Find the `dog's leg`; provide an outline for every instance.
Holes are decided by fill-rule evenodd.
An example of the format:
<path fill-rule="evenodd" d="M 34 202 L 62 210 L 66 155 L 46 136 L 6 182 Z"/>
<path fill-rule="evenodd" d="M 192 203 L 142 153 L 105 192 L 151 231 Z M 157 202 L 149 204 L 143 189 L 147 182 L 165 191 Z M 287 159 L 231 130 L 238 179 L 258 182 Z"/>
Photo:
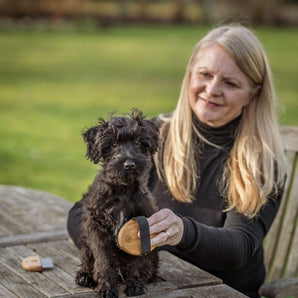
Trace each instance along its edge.
<path fill-rule="evenodd" d="M 124 293 L 128 296 L 137 296 L 145 294 L 145 290 L 144 283 L 138 280 L 128 280 L 126 283 L 126 287 L 124 291 Z"/>
<path fill-rule="evenodd" d="M 145 293 L 145 283 L 151 282 L 156 278 L 158 265 L 158 256 L 156 251 L 152 251 L 149 255 L 132 259 L 122 268 L 125 278 L 126 287 L 124 291 L 127 296 L 134 296 L 141 295 Z"/>
<path fill-rule="evenodd" d="M 98 282 L 97 290 L 98 292 L 98 297 L 101 298 L 118 298 L 119 294 L 118 285 L 118 279 L 116 275 L 112 271 L 114 270 L 106 270 L 101 272 L 97 272 L 94 277 Z"/>
<path fill-rule="evenodd" d="M 76 276 L 76 280 L 75 280 L 78 285 L 84 287 L 89 287 L 94 288 L 97 284 L 94 280 L 92 274 L 93 276 L 93 269 L 94 259 L 91 251 L 88 247 L 84 245 L 81 249 L 81 260 L 82 264 L 81 265 L 81 269 L 77 272 Z"/>
<path fill-rule="evenodd" d="M 105 298 L 117 298 L 119 294 L 118 288 L 119 278 L 118 270 L 119 266 L 113 247 L 108 244 L 105 239 L 107 239 L 106 235 L 97 235 L 93 239 L 92 244 L 90 244 L 91 249 L 93 253 L 94 257 L 93 279 L 97 284 L 96 290 L 98 291 L 98 297 Z"/>

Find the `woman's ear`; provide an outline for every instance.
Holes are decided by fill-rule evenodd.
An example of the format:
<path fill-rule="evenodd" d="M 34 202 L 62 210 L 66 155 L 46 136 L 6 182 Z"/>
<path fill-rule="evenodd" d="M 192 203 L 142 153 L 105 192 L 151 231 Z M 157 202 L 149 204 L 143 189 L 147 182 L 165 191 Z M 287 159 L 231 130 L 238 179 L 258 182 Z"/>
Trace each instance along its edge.
<path fill-rule="evenodd" d="M 248 106 L 250 102 L 255 99 L 258 98 L 261 92 L 262 87 L 260 86 L 262 85 L 257 85 L 252 91 L 251 95 L 247 104 Z"/>

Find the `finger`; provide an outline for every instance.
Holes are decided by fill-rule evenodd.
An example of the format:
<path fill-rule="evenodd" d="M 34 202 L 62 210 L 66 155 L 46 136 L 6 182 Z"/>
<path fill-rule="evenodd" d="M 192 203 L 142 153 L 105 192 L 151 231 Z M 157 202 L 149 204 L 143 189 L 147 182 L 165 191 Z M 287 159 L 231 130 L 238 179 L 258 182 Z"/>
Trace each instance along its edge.
<path fill-rule="evenodd" d="M 151 246 L 156 246 L 171 245 L 175 246 L 175 245 L 179 244 L 182 238 L 184 230 L 183 222 L 181 218 L 180 217 L 176 217 L 175 225 L 174 223 L 169 229 L 161 231 L 161 232 L 151 239 Z"/>
<path fill-rule="evenodd" d="M 148 218 L 147 219 L 150 229 L 150 234 L 155 234 L 160 232 L 166 229 L 170 225 L 165 222 L 165 221 L 169 216 L 170 213 L 172 213 L 172 211 L 168 209 L 163 209 L 155 213 Z M 137 237 L 140 238 L 140 230 L 137 234 Z"/>
<path fill-rule="evenodd" d="M 171 245 L 175 245 L 176 242 L 175 237 L 176 239 L 175 234 L 173 237 L 169 230 L 166 230 L 161 232 L 151 239 L 151 246 L 163 246 L 168 244 Z"/>
<path fill-rule="evenodd" d="M 163 231 L 168 231 L 172 233 L 176 233 L 176 231 L 178 228 L 178 222 L 177 215 L 173 213 L 173 212 L 169 210 L 169 212 L 165 212 L 163 219 L 164 217 L 164 219 L 158 222 L 151 225 L 150 228 L 150 233 L 159 233 Z"/>
<path fill-rule="evenodd" d="M 147 219 L 149 226 L 150 234 L 156 234 L 168 229 L 168 228 L 170 225 L 170 223 L 166 220 L 169 218 L 167 210 L 161 210 L 156 213 L 154 213 L 151 217 L 147 218 Z M 140 230 L 137 235 L 138 237 L 139 239 L 140 237 Z"/>
<path fill-rule="evenodd" d="M 161 210 L 155 213 L 148 218 L 147 218 L 149 226 L 151 226 L 157 223 L 162 221 L 168 217 L 169 212 L 172 212 L 168 209 L 161 209 Z"/>
<path fill-rule="evenodd" d="M 151 239 L 151 247 L 156 246 L 161 246 L 166 245 L 167 239 L 168 241 L 168 236 L 166 232 L 160 232 L 160 233 L 156 235 L 156 236 Z"/>

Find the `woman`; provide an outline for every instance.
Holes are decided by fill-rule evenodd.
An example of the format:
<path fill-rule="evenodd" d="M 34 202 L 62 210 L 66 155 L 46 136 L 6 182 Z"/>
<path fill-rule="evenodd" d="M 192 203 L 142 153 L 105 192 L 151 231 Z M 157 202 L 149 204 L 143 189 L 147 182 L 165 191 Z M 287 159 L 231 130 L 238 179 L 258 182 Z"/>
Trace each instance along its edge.
<path fill-rule="evenodd" d="M 151 234 L 158 233 L 151 241 L 152 245 L 162 246 L 180 257 L 221 278 L 226 284 L 251 297 L 258 297 L 258 289 L 265 279 L 262 242 L 273 221 L 278 209 L 284 187 L 286 168 L 282 145 L 278 130 L 275 106 L 275 96 L 270 69 L 266 55 L 260 43 L 250 30 L 238 25 L 218 27 L 207 34 L 196 46 L 187 66 L 177 107 L 171 116 L 159 116 L 162 147 L 155 159 L 155 167 L 150 175 L 149 187 L 160 209 L 148 219 Z M 70 233 L 77 244 L 79 238 L 80 204 L 76 204 L 70 213 L 68 225 Z"/>

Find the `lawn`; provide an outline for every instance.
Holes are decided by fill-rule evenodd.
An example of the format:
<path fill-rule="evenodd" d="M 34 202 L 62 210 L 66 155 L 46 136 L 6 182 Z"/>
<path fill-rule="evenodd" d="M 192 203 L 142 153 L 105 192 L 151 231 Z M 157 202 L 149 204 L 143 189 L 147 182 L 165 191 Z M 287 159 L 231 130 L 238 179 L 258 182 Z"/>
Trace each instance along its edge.
<path fill-rule="evenodd" d="M 173 110 L 175 106 L 186 64 L 196 42 L 209 30 L 198 26 L 185 26 L 177 27 L 159 26 L 143 27 L 131 26 L 111 28 L 107 30 L 70 30 L 66 31 L 36 30 L 0 30 L 0 39 L 0 184 L 10 184 L 30 187 L 54 193 L 72 201 L 78 200 L 91 182 L 98 168 L 85 159 L 85 146 L 81 137 L 81 132 L 95 123 L 99 116 L 105 117 L 114 110 L 119 114 L 127 112 L 133 107 L 140 107 L 148 117 Z M 298 125 L 297 111 L 298 86 L 297 81 L 298 43 L 298 29 L 268 29 L 260 28 L 255 30 L 267 51 L 274 75 L 280 106 L 280 124 L 285 125 Z"/>

